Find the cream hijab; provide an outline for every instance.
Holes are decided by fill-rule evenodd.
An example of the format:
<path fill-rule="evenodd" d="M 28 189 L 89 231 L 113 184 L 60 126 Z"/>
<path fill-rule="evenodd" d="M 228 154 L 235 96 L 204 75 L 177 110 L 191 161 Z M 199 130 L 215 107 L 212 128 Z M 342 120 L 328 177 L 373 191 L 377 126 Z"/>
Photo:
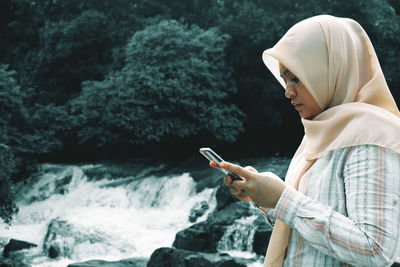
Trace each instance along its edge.
<path fill-rule="evenodd" d="M 388 148 L 400 153 L 400 113 L 387 85 L 375 52 L 369 38 L 363 28 L 354 20 L 326 15 L 321 15 L 304 20 L 294 25 L 273 48 L 264 51 L 262 58 L 265 64 L 285 89 L 285 84 L 279 73 L 279 62 L 288 68 L 304 85 L 309 91 L 323 111 L 311 120 L 302 119 L 305 135 L 300 149 L 304 153 L 305 161 L 293 180 L 292 186 L 297 189 L 300 179 L 318 158 L 323 156 L 329 151 L 345 147 L 366 144 L 373 144 Z M 290 227 L 277 220 L 270 241 L 264 266 L 282 266 L 290 234 Z"/>

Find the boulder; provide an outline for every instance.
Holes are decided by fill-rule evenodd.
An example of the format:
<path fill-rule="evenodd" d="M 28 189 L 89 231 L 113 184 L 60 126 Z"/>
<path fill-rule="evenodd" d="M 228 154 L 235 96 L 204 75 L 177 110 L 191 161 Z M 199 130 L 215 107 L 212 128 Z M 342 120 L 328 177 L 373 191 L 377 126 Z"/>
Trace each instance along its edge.
<path fill-rule="evenodd" d="M 202 201 L 200 202 L 195 204 L 193 208 L 191 209 L 189 217 L 189 221 L 192 223 L 196 222 L 197 219 L 205 214 L 209 208 L 209 206 L 207 202 L 206 201 Z"/>
<path fill-rule="evenodd" d="M 70 257 L 73 252 L 74 247 L 78 244 L 87 242 L 88 241 L 91 243 L 103 242 L 105 240 L 101 237 L 105 235 L 102 233 L 96 234 L 87 234 L 91 231 L 86 231 L 83 229 L 79 230 L 75 229 L 72 225 L 65 221 L 57 219 L 53 219 L 50 223 L 44 240 L 43 249 L 44 253 L 51 258 L 66 257 L 66 258 Z"/>
<path fill-rule="evenodd" d="M 54 181 L 54 190 L 53 194 L 63 194 L 61 195 L 68 193 L 68 188 L 70 183 L 71 183 L 73 176 L 72 172 L 69 172 L 63 177 Z"/>
<path fill-rule="evenodd" d="M 146 267 L 157 267 L 161 266 L 166 267 L 207 267 L 211 266 L 220 267 L 243 267 L 248 266 L 251 262 L 250 260 L 235 258 L 229 256 L 225 254 L 217 254 L 196 252 L 183 250 L 172 248 L 163 247 L 158 249 L 154 251 Z"/>
<path fill-rule="evenodd" d="M 217 251 L 217 246 L 219 241 L 225 232 L 227 227 L 235 222 L 235 220 L 250 215 L 251 211 L 248 202 L 236 202 L 231 204 L 223 210 L 214 213 L 205 221 L 195 224 L 188 228 L 177 233 L 173 244 L 174 248 L 196 251 L 208 252 L 212 253 Z"/>
<path fill-rule="evenodd" d="M 56 258 L 60 256 L 69 257 L 73 251 L 74 239 L 72 235 L 73 231 L 72 226 L 65 221 L 55 219 L 50 222 L 48 229 L 46 234 L 43 246 L 43 251 L 51 258 Z"/>
<path fill-rule="evenodd" d="M 218 186 L 223 185 L 223 174 L 216 170 L 208 166 L 207 163 L 200 159 L 201 165 L 201 167 L 197 168 L 189 168 L 191 169 L 190 174 L 196 182 L 196 192 L 200 192 L 207 188 L 215 188 Z"/>
<path fill-rule="evenodd" d="M 250 206 L 248 202 L 240 202 L 242 201 L 232 203 L 222 210 L 213 212 L 206 221 L 194 224 L 188 228 L 181 231 L 176 234 L 175 239 L 172 246 L 179 249 L 202 252 L 213 253 L 217 252 L 217 248 L 220 241 L 229 227 L 234 224 L 236 220 L 257 214 L 257 217 L 252 224 L 255 230 L 254 237 L 252 242 L 253 252 L 260 256 L 264 256 L 267 248 L 272 231 L 272 229 L 265 221 L 264 217 L 255 209 Z"/>
<path fill-rule="evenodd" d="M 0 267 L 29 267 L 33 266 L 29 263 L 29 260 L 26 255 L 26 253 L 22 250 L 18 251 L 11 252 L 8 258 L 4 258 L 0 257 Z"/>
<path fill-rule="evenodd" d="M 222 234 L 217 234 L 208 232 L 209 227 L 205 221 L 193 225 L 190 227 L 177 233 L 174 241 L 173 246 L 179 249 L 183 249 L 195 251 L 212 252 L 216 252 L 217 243 Z"/>
<path fill-rule="evenodd" d="M 221 185 L 217 187 L 216 196 L 217 205 L 216 208 L 217 211 L 223 210 L 224 208 L 235 202 L 239 201 L 239 199 L 233 196 L 230 192 L 228 187 L 224 185 Z"/>
<path fill-rule="evenodd" d="M 19 251 L 25 249 L 29 249 L 35 247 L 37 247 L 37 245 L 29 242 L 13 239 L 11 239 L 8 244 L 4 247 L 3 254 L 3 255 L 5 258 L 9 257 L 10 253 L 12 252 Z"/>
<path fill-rule="evenodd" d="M 260 216 L 260 217 L 255 220 L 254 224 L 256 228 L 256 230 L 254 234 L 253 245 L 253 251 L 258 255 L 265 256 L 266 252 L 272 232 L 272 228 L 267 224 L 266 223 L 264 218 Z"/>
<path fill-rule="evenodd" d="M 130 259 L 125 259 L 118 261 L 110 261 L 96 260 L 92 260 L 84 262 L 76 263 L 69 264 L 68 267 L 91 267 L 95 266 L 110 267 L 146 267 L 148 260 L 149 259 L 139 258 L 128 258 Z"/>
<path fill-rule="evenodd" d="M 29 204 L 33 202 L 46 200 L 55 194 L 64 194 L 68 193 L 69 187 L 74 175 L 74 168 L 63 165 L 58 166 L 54 165 L 46 164 L 37 171 L 37 172 L 30 175 L 29 178 L 25 179 L 22 184 L 18 187 L 18 191 L 19 201 L 25 204 Z M 50 179 L 49 176 L 51 173 L 52 177 Z"/>

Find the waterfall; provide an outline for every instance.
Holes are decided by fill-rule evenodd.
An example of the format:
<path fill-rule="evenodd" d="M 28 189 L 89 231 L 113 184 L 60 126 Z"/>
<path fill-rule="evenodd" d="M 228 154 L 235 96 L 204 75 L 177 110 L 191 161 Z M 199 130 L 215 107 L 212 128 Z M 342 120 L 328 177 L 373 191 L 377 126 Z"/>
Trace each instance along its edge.
<path fill-rule="evenodd" d="M 189 173 L 161 177 L 151 176 L 143 177 L 134 173 L 130 176 L 113 179 L 107 179 L 107 174 L 101 179 L 89 179 L 85 173 L 89 170 L 100 167 L 97 165 L 88 165 L 80 166 L 43 164 L 41 168 L 41 172 L 26 181 L 18 197 L 19 212 L 15 215 L 11 227 L 0 222 L 0 237 L 19 239 L 38 244 L 37 255 L 32 257 L 32 266 L 65 266 L 72 262 L 84 261 L 92 259 L 99 259 L 111 261 L 125 258 L 140 257 L 148 258 L 155 249 L 164 246 L 171 246 L 177 232 L 190 226 L 189 217 L 191 209 L 203 202 L 207 202 L 209 208 L 205 214 L 197 218 L 197 222 L 205 220 L 209 213 L 213 211 L 216 205 L 215 194 L 215 189 L 207 188 L 201 192 L 197 193 L 195 188 L 196 184 Z M 69 254 L 55 260 L 51 260 L 41 251 L 49 223 L 54 219 L 65 222 L 76 231 L 75 243 L 71 245 L 73 249 L 67 250 Z M 82 233 L 91 239 L 82 238 Z"/>
<path fill-rule="evenodd" d="M 217 249 L 218 251 L 225 252 L 233 256 L 249 257 L 253 257 L 253 245 L 254 235 L 256 230 L 254 226 L 254 222 L 257 218 L 256 214 L 248 217 L 238 219 L 230 226 L 226 230 L 224 234 L 218 244 Z"/>

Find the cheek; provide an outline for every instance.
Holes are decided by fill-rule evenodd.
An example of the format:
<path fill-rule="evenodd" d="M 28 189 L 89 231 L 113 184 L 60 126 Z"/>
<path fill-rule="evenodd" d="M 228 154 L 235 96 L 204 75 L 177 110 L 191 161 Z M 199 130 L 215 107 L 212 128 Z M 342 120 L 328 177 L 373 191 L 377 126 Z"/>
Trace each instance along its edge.
<path fill-rule="evenodd" d="M 302 99 L 306 107 L 307 113 L 308 116 L 314 117 L 317 115 L 322 112 L 322 110 L 316 101 L 304 86 L 302 85 L 301 87 Z"/>
<path fill-rule="evenodd" d="M 307 114 L 310 119 L 314 118 L 316 116 L 322 112 L 322 110 L 319 106 L 318 104 L 314 103 L 312 103 L 314 104 L 309 107 L 308 114 Z"/>

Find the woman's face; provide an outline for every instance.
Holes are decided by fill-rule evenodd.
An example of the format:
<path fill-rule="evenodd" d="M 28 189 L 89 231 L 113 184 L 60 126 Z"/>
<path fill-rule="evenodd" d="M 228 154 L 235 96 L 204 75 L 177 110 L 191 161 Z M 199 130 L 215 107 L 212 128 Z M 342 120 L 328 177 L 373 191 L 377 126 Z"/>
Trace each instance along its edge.
<path fill-rule="evenodd" d="M 291 103 L 294 107 L 299 113 L 302 118 L 307 119 L 312 119 L 320 113 L 323 112 L 321 108 L 315 100 L 310 93 L 304 86 L 299 79 L 284 66 L 281 64 L 279 64 L 280 72 L 281 77 L 284 79 L 286 85 L 285 90 L 285 96 L 290 99 L 291 99 Z"/>

